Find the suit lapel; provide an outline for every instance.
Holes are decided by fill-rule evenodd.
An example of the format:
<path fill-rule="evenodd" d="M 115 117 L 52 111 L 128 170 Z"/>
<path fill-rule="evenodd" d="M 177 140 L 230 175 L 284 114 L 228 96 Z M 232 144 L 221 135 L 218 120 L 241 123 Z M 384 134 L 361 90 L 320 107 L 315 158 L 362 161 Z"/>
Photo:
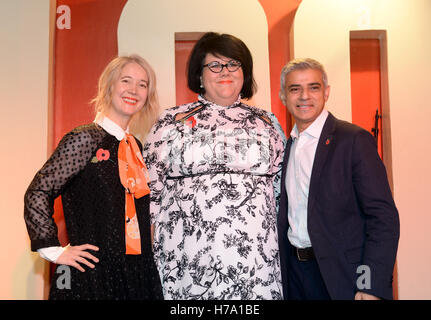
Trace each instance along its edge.
<path fill-rule="evenodd" d="M 284 155 L 282 173 L 282 184 L 284 180 L 285 181 L 286 174 L 287 170 L 287 166 L 290 152 L 290 150 L 292 142 L 292 138 L 291 135 L 287 141 L 285 150 Z"/>
<path fill-rule="evenodd" d="M 279 208 L 279 219 L 283 222 L 283 226 L 287 225 L 287 215 L 288 201 L 286 191 L 286 176 L 287 168 L 292 140 L 291 136 L 287 141 L 284 155 L 283 162 L 281 181 L 280 207 Z"/>
<path fill-rule="evenodd" d="M 334 134 L 336 123 L 336 118 L 330 113 L 329 113 L 322 130 L 317 147 L 310 180 L 308 207 L 308 216 L 312 211 L 316 197 L 316 192 L 317 194 L 321 174 L 326 161 L 328 155 L 334 142 Z"/>

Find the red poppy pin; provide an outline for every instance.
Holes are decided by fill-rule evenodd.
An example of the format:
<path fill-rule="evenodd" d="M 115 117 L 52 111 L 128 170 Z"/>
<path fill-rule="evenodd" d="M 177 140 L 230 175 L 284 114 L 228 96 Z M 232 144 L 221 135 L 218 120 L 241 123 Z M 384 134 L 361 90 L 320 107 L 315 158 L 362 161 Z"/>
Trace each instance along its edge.
<path fill-rule="evenodd" d="M 185 120 L 185 124 L 191 128 L 192 128 L 196 125 L 196 121 L 194 117 L 193 116 Z"/>
<path fill-rule="evenodd" d="M 91 162 L 94 163 L 95 163 L 106 160 L 110 160 L 110 154 L 109 150 L 104 150 L 106 149 L 99 148 L 96 153 L 96 156 L 92 158 Z"/>
<path fill-rule="evenodd" d="M 325 143 L 327 145 L 331 144 L 330 143 L 330 139 L 327 139 Z"/>

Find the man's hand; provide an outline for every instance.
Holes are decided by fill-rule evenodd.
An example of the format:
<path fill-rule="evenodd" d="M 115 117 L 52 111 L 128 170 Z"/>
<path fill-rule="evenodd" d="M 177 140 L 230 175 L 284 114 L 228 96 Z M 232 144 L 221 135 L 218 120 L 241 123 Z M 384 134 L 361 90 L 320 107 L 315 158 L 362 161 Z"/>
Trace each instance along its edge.
<path fill-rule="evenodd" d="M 355 296 L 355 300 L 381 300 L 381 299 L 375 296 L 362 292 L 357 292 Z"/>

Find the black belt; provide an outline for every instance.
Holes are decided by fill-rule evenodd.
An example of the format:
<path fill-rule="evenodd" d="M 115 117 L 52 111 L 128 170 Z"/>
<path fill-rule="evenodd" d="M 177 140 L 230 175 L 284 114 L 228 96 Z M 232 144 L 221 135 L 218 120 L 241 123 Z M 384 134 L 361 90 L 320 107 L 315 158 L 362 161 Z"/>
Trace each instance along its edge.
<path fill-rule="evenodd" d="M 312 247 L 304 248 L 297 248 L 293 246 L 292 245 L 294 255 L 296 256 L 298 260 L 302 262 L 307 261 L 314 260 L 315 258 L 314 252 Z"/>

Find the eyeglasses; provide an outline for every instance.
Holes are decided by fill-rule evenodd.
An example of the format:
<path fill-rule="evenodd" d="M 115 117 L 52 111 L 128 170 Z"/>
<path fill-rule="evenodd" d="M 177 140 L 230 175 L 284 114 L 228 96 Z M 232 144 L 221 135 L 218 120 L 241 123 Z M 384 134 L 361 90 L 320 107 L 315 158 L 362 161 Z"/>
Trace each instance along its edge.
<path fill-rule="evenodd" d="M 223 68 L 226 67 L 229 72 L 234 72 L 238 70 L 241 66 L 241 63 L 237 61 L 233 60 L 231 60 L 225 64 L 221 64 L 220 62 L 214 61 L 207 64 L 203 65 L 203 67 L 208 67 L 210 70 L 211 71 L 215 73 L 219 73 L 222 72 Z"/>

